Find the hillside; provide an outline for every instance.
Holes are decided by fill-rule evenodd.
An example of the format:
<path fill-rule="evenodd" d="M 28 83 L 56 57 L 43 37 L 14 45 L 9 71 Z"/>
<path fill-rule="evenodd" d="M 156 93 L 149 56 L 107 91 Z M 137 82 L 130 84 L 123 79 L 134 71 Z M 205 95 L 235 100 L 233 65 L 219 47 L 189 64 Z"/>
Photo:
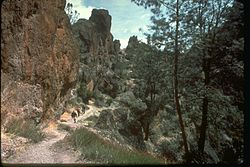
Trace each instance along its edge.
<path fill-rule="evenodd" d="M 151 8 L 153 12 L 151 34 L 146 34 L 147 43 L 138 40 L 137 36 L 131 34 L 126 48 L 122 49 L 119 39 L 115 39 L 111 32 L 113 16 L 105 9 L 93 9 L 89 19 L 78 18 L 72 21 L 72 16 L 67 10 L 70 4 L 66 4 L 66 0 L 43 1 L 37 0 L 23 0 L 17 1 L 5 0 L 1 6 L 2 33 L 1 38 L 1 163 L 5 164 L 34 163 L 41 164 L 107 164 L 116 165 L 123 164 L 127 165 L 140 164 L 184 164 L 188 163 L 197 164 L 239 164 L 244 162 L 244 65 L 243 3 L 235 1 L 223 8 L 215 3 L 195 2 L 183 1 L 184 7 L 176 0 L 176 8 L 180 11 L 169 16 L 160 15 L 165 4 L 156 4 L 148 0 L 131 0 L 137 5 Z M 76 113 L 75 122 L 72 113 Z M 173 18 L 169 23 L 167 18 Z"/>

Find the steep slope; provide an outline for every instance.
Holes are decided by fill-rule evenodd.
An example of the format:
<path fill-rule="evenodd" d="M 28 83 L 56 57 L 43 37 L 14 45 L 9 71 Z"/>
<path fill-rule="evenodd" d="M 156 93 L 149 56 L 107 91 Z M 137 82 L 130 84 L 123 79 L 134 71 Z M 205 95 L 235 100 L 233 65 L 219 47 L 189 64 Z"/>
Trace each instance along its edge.
<path fill-rule="evenodd" d="M 68 92 L 75 84 L 77 78 L 79 65 L 78 50 L 78 45 L 74 40 L 69 21 L 64 9 L 67 0 L 57 0 L 49 1 L 31 0 L 25 0 L 15 1 L 7 0 L 2 3 L 1 10 L 1 26 L 2 30 L 1 41 L 1 114 L 3 123 L 11 117 L 15 116 L 35 119 L 37 123 L 48 118 L 52 119 L 63 107 L 63 102 L 67 97 Z"/>

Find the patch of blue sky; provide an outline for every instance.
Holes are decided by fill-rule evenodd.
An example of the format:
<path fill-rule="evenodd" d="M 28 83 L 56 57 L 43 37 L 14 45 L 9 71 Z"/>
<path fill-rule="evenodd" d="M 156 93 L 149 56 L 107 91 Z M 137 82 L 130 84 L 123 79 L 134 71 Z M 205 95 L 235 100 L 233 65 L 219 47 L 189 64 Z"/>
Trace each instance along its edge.
<path fill-rule="evenodd" d="M 100 8 L 107 9 L 112 17 L 112 21 L 111 32 L 113 35 L 115 39 L 119 39 L 121 43 L 121 48 L 125 48 L 127 46 L 128 40 L 130 36 L 135 35 L 137 36 L 139 40 L 146 42 L 146 38 L 143 34 L 143 33 L 139 31 L 140 27 L 145 33 L 148 30 L 147 25 L 150 25 L 150 18 L 151 14 L 150 10 L 146 10 L 142 7 L 137 5 L 129 0 L 67 0 L 67 2 L 69 2 L 73 4 L 74 8 L 75 9 L 80 13 L 80 17 L 78 18 L 84 18 L 88 19 L 90 17 L 92 9 L 95 8 Z"/>

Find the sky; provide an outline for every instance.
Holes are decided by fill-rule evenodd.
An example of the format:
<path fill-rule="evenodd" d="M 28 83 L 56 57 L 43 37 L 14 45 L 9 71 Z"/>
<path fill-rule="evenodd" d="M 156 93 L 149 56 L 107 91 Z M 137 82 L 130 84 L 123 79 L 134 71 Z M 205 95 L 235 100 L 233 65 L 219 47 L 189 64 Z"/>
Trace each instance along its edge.
<path fill-rule="evenodd" d="M 98 8 L 107 9 L 112 17 L 111 30 L 112 35 L 113 33 L 114 39 L 120 40 L 121 46 L 121 48 L 125 48 L 127 46 L 129 37 L 135 34 L 138 38 L 138 40 L 143 40 L 141 41 L 146 42 L 146 38 L 143 34 L 143 32 L 146 32 L 148 28 L 146 26 L 150 24 L 150 20 L 151 14 L 150 10 L 145 10 L 142 6 L 138 6 L 134 3 L 131 2 L 131 0 L 67 0 L 67 4 L 68 2 L 73 4 L 73 9 L 78 11 L 80 14 L 79 19 L 82 18 L 89 19 L 91 12 L 93 8 Z M 144 31 L 142 32 L 138 31 L 140 27 Z"/>

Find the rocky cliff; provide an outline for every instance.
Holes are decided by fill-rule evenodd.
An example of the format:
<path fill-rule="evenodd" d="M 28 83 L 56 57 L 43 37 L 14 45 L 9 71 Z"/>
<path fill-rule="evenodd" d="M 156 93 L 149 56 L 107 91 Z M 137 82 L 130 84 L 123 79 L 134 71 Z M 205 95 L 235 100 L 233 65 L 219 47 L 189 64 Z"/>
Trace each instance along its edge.
<path fill-rule="evenodd" d="M 84 50 L 82 50 L 82 53 L 90 52 L 93 55 L 91 56 L 99 54 L 99 52 L 103 52 L 107 54 L 111 54 L 114 53 L 113 38 L 113 36 L 110 31 L 111 29 L 111 23 L 112 17 L 110 16 L 108 11 L 104 9 L 93 9 L 90 17 L 89 20 L 83 19 L 79 19 L 72 27 L 74 34 L 77 39 L 79 39 L 79 43 L 82 43 Z"/>
<path fill-rule="evenodd" d="M 113 40 L 113 36 L 110 31 L 112 18 L 107 10 L 103 9 L 93 9 L 90 17 L 88 20 L 84 19 L 79 19 L 76 23 L 72 25 L 74 36 L 77 40 L 80 47 L 80 55 L 81 63 L 80 72 L 80 82 L 86 85 L 90 82 L 93 86 L 95 92 L 97 89 L 108 94 L 114 97 L 118 89 L 118 85 L 115 79 L 114 66 L 117 62 L 119 58 L 118 54 L 120 51 L 120 44 L 119 40 Z"/>
<path fill-rule="evenodd" d="M 49 118 L 52 119 L 63 107 L 63 102 L 69 94 L 69 90 L 75 85 L 78 73 L 79 65 L 78 46 L 73 37 L 69 20 L 64 10 L 66 0 L 41 1 L 39 0 L 21 0 L 17 1 L 7 0 L 2 3 L 1 10 L 1 26 L 2 30 L 1 39 L 1 110 L 2 122 L 7 118 L 16 115 L 19 117 L 31 118 L 39 122 L 43 119 Z"/>

